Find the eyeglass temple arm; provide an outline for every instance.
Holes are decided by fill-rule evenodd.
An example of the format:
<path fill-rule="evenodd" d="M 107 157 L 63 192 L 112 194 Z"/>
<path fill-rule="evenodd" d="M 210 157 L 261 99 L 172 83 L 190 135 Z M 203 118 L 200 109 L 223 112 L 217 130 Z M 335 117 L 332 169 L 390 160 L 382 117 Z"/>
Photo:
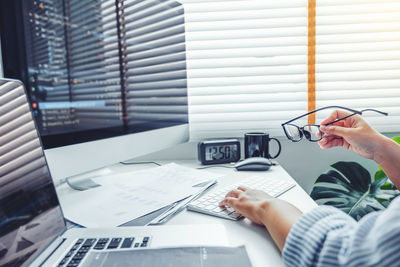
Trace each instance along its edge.
<path fill-rule="evenodd" d="M 373 109 L 364 109 L 363 111 L 362 109 L 360 113 L 354 113 L 341 118 L 335 120 L 326 124 L 323 125 L 325 126 L 330 125 L 342 120 L 343 120 L 352 116 L 357 115 L 355 114 L 360 114 L 360 116 L 363 112 L 368 111 L 373 111 L 381 114 L 387 116 L 388 114 L 388 113 Z"/>
<path fill-rule="evenodd" d="M 388 116 L 388 113 L 387 112 L 383 112 L 375 109 L 363 109 L 365 110 L 361 110 L 361 114 L 362 113 L 366 111 L 371 111 L 379 113 L 383 115 Z"/>
<path fill-rule="evenodd" d="M 353 112 L 355 113 L 352 115 L 358 114 L 362 115 L 362 112 L 352 109 L 340 106 L 327 106 L 325 107 L 324 107 L 317 109 L 305 114 L 292 119 L 282 124 L 282 126 L 289 123 L 301 118 L 309 115 L 319 111 L 322 110 L 330 108 L 337 108 L 342 109 Z"/>
<path fill-rule="evenodd" d="M 324 124 L 324 126 L 327 126 L 333 124 L 337 122 L 348 118 L 357 114 L 359 113 L 354 113 L 349 115 L 348 115 L 344 117 L 340 118 L 328 123 Z"/>

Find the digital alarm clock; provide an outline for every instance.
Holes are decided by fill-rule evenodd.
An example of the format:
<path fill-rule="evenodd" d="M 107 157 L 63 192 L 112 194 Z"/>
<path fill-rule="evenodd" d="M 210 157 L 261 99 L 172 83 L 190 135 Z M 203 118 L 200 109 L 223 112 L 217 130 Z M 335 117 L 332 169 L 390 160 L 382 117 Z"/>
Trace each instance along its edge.
<path fill-rule="evenodd" d="M 211 140 L 203 141 L 198 143 L 198 159 L 203 165 L 218 164 L 233 162 L 236 162 L 240 160 L 240 141 L 236 139 L 219 139 L 215 140 Z"/>

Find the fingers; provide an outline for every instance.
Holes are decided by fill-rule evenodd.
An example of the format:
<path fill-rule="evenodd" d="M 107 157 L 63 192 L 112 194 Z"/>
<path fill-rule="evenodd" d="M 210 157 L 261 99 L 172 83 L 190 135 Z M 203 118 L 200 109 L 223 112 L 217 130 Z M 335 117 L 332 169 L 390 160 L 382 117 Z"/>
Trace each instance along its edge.
<path fill-rule="evenodd" d="M 239 186 L 238 188 L 230 191 L 226 194 L 225 199 L 220 202 L 219 205 L 222 206 L 228 205 L 231 206 L 229 203 L 232 203 L 232 199 L 236 199 L 237 200 L 240 196 L 242 194 L 248 190 L 249 189 L 243 186 Z"/>
<path fill-rule="evenodd" d="M 334 139 L 342 138 L 337 136 L 331 135 L 325 135 L 319 142 L 318 140 L 318 144 L 321 145 L 319 146 L 324 145 L 328 143 Z"/>
<path fill-rule="evenodd" d="M 237 189 L 241 191 L 245 192 L 249 189 L 248 188 L 243 186 L 239 186 Z"/>
<path fill-rule="evenodd" d="M 321 122 L 321 125 L 323 125 L 333 121 L 337 119 L 342 118 L 351 114 L 345 111 L 340 110 L 336 110 L 332 112 L 330 116 Z"/>
<path fill-rule="evenodd" d="M 225 199 L 220 202 L 220 206 L 223 207 L 225 207 L 227 205 L 235 209 L 236 206 L 239 201 L 237 198 L 231 197 L 225 197 Z"/>
<path fill-rule="evenodd" d="M 226 194 L 225 198 L 226 197 L 233 197 L 238 198 L 241 192 L 243 192 L 243 191 L 235 189 L 230 191 Z"/>
<path fill-rule="evenodd" d="M 321 125 L 320 130 L 326 134 L 330 135 L 334 135 L 339 136 L 345 138 L 348 136 L 349 132 L 349 128 L 339 126 L 335 126 L 331 125 L 332 126 L 327 126 Z"/>
<path fill-rule="evenodd" d="M 231 206 L 228 201 L 228 199 L 238 199 L 242 193 L 244 193 L 247 189 L 244 187 L 239 186 L 238 189 L 235 189 L 230 191 L 226 194 L 225 199 L 220 202 L 219 205 L 223 207 L 226 205 L 227 205 Z"/>
<path fill-rule="evenodd" d="M 337 146 L 343 146 L 345 143 L 344 139 L 340 137 L 329 135 L 330 136 L 326 136 L 318 142 L 319 145 L 322 149 L 326 149 Z"/>
<path fill-rule="evenodd" d="M 241 193 L 245 192 L 249 189 L 243 186 L 239 186 L 238 188 L 230 191 L 226 194 L 226 197 L 233 197 L 237 198 L 239 197 Z"/>

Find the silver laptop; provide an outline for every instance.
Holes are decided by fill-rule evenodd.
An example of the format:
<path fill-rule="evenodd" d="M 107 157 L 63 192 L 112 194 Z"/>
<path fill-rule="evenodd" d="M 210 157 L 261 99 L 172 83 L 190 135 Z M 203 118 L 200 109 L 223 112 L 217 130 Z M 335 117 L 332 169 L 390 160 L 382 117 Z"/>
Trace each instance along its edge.
<path fill-rule="evenodd" d="M 81 266 L 79 265 L 91 266 L 89 255 L 92 253 L 122 251 L 166 247 L 195 246 L 203 245 L 212 246 L 222 246 L 229 245 L 223 225 L 163 226 L 139 227 L 120 227 L 109 229 L 67 228 L 51 177 L 46 162 L 36 126 L 28 103 L 23 84 L 19 81 L 0 79 L 0 267 L 7 266 Z"/>

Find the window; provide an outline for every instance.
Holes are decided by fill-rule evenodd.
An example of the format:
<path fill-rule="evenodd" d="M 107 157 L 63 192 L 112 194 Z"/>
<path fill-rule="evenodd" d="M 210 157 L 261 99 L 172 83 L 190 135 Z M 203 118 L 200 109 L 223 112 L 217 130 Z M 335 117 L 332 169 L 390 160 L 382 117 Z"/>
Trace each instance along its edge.
<path fill-rule="evenodd" d="M 0 29 L 3 38 L 6 76 L 22 80 L 26 85 L 31 105 L 45 148 L 69 145 L 104 138 L 186 124 L 188 120 L 184 13 L 182 4 L 174 0 L 148 0 L 144 1 L 124 0 L 81 1 L 77 0 L 17 1 L 11 0 L 0 2 Z M 18 55 L 24 55 L 20 61 Z"/>
<path fill-rule="evenodd" d="M 280 123 L 294 116 L 307 112 L 309 99 L 308 94 L 309 81 L 308 76 L 308 18 L 308 1 L 213 1 L 183 0 L 185 12 L 188 86 L 189 102 L 189 117 L 192 140 L 213 137 L 242 137 L 245 132 L 263 130 L 275 136 L 283 135 Z M 347 106 L 355 109 L 374 108 L 388 112 L 390 116 L 384 117 L 374 114 L 366 115 L 367 120 L 377 129 L 384 132 L 400 131 L 400 1 L 354 0 L 317 1 L 315 21 L 315 101 L 315 108 L 330 105 L 338 105 Z M 317 122 L 328 115 L 331 111 L 317 114 Z"/>
<path fill-rule="evenodd" d="M 375 129 L 384 132 L 400 132 L 400 1 L 355 0 L 339 1 L 317 1 L 316 32 L 316 102 L 318 107 L 334 104 L 338 104 L 356 109 L 371 108 L 382 110 L 389 113 L 387 117 L 372 113 L 364 116 Z M 321 119 L 324 114 L 319 114 Z"/>

